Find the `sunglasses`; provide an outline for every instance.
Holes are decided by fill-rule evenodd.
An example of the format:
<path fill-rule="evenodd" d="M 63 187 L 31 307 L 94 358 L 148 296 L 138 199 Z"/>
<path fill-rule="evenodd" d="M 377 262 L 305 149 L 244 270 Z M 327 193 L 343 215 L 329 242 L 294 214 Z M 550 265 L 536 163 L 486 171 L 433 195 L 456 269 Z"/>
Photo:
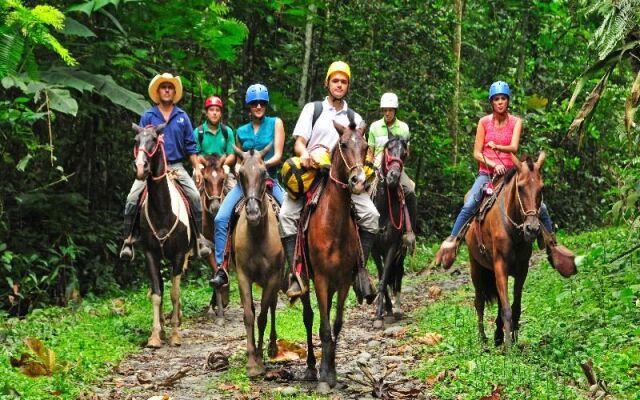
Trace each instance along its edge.
<path fill-rule="evenodd" d="M 267 104 L 267 102 L 265 101 L 259 100 L 261 101 L 255 101 L 250 103 L 250 107 L 255 108 L 259 106 L 265 108 Z"/>

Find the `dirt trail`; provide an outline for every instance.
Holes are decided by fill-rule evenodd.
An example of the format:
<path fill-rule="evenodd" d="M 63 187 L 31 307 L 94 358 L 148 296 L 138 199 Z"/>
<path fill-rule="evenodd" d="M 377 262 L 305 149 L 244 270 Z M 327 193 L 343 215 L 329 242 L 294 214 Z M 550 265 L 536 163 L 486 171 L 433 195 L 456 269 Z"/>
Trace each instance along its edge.
<path fill-rule="evenodd" d="M 277 380 L 251 380 L 250 393 L 244 393 L 232 382 L 225 382 L 218 379 L 222 373 L 207 369 L 207 358 L 211 352 L 221 352 L 229 358 L 232 367 L 244 367 L 244 354 L 246 342 L 241 310 L 238 304 L 231 304 L 226 311 L 226 324 L 221 330 L 205 317 L 185 321 L 182 328 L 183 344 L 178 348 L 164 347 L 158 350 L 145 349 L 122 361 L 96 390 L 94 399 L 132 400 L 136 399 L 146 400 L 154 396 L 169 395 L 173 400 L 200 399 L 249 399 L 272 398 L 271 393 L 280 392 L 284 395 L 296 395 L 313 394 L 316 384 L 301 381 L 305 367 L 304 359 L 275 364 L 268 361 L 267 370 L 280 372 Z M 339 382 L 329 395 L 331 399 L 371 399 L 371 390 L 353 382 L 346 377 L 350 373 L 362 379 L 362 372 L 356 361 L 366 362 L 375 378 L 383 377 L 386 367 L 397 366 L 384 382 L 399 382 L 393 386 L 399 389 L 424 388 L 421 382 L 411 381 L 407 373 L 419 365 L 418 353 L 414 347 L 418 345 L 405 335 L 407 331 L 411 331 L 414 319 L 413 312 L 425 304 L 435 301 L 428 289 L 433 284 L 426 275 L 412 276 L 403 289 L 402 307 L 405 314 L 404 319 L 391 323 L 387 322 L 382 330 L 373 329 L 372 324 L 374 312 L 373 306 L 356 306 L 347 310 L 344 325 L 338 342 L 336 362 Z M 444 290 L 450 290 L 468 282 L 468 274 L 453 272 L 450 280 L 436 283 Z M 157 386 L 175 373 L 183 376 L 167 386 Z M 320 345 L 317 335 L 318 326 L 314 325 L 316 345 Z M 427 394 L 423 394 L 409 398 L 427 398 Z M 284 302 L 281 297 L 278 307 L 283 307 Z"/>

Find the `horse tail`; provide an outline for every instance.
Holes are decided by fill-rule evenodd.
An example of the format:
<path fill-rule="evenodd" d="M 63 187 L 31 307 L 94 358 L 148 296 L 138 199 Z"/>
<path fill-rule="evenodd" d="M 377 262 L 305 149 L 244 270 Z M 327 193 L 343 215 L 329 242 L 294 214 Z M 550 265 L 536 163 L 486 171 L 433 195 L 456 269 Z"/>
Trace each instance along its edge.
<path fill-rule="evenodd" d="M 498 294 L 495 277 L 494 271 L 489 270 L 479 265 L 476 265 L 476 273 L 478 274 L 479 278 L 477 283 L 476 290 L 480 292 L 480 295 L 485 304 L 491 304 L 495 303 L 498 299 Z"/>

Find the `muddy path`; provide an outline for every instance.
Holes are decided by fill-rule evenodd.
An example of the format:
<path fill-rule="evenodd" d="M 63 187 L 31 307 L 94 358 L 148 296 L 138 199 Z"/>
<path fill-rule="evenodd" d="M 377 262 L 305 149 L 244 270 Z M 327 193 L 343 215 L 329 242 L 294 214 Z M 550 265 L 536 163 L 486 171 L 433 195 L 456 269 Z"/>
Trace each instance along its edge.
<path fill-rule="evenodd" d="M 306 366 L 304 358 L 280 363 L 267 362 L 268 377 L 251 380 L 249 384 L 236 382 L 227 374 L 211 370 L 208 358 L 211 353 L 219 352 L 229 359 L 231 367 L 244 371 L 246 340 L 241 309 L 238 304 L 232 304 L 227 308 L 225 329 L 219 329 L 205 315 L 182 323 L 183 346 L 176 348 L 165 346 L 159 350 L 144 349 L 122 361 L 95 391 L 94 399 L 133 400 L 146 400 L 155 396 L 169 396 L 172 400 L 193 399 L 259 399 L 279 397 L 296 398 L 314 394 L 316 383 L 301 381 Z M 409 372 L 419 365 L 420 361 L 416 347 L 421 345 L 412 339 L 411 333 L 414 328 L 415 311 L 440 297 L 439 291 L 453 290 L 469 281 L 466 269 L 451 271 L 450 279 L 436 282 L 427 274 L 409 276 L 403 289 L 402 309 L 405 317 L 396 321 L 386 321 L 384 329 L 372 329 L 374 307 L 365 305 L 351 307 L 346 312 L 344 325 L 338 343 L 336 360 L 339 383 L 327 397 L 333 399 L 371 399 L 372 388 L 358 384 L 347 378 L 348 374 L 364 381 L 363 364 L 377 380 L 391 370 L 384 381 L 393 383 L 392 388 L 412 399 L 429 398 L 424 383 L 411 378 Z M 317 325 L 314 326 L 316 353 L 320 351 Z M 286 307 L 284 298 L 280 298 L 279 308 Z"/>

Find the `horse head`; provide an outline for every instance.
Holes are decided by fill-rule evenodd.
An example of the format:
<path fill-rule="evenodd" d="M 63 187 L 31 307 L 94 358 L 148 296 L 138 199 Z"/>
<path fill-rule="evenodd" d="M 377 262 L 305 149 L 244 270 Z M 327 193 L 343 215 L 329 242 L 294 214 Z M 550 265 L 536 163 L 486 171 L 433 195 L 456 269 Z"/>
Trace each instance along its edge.
<path fill-rule="evenodd" d="M 151 172 L 151 168 L 150 161 L 155 154 L 162 143 L 162 140 L 160 134 L 167 124 L 161 124 L 155 127 L 151 125 L 142 128 L 133 122 L 132 127 L 137 133 L 135 139 L 134 153 L 136 169 L 136 179 L 145 181 Z"/>
<path fill-rule="evenodd" d="M 384 148 L 384 152 L 381 165 L 382 173 L 388 186 L 391 188 L 396 188 L 399 182 L 404 167 L 404 163 L 408 154 L 408 139 L 395 136 L 387 141 Z"/>
<path fill-rule="evenodd" d="M 267 180 L 269 177 L 263 157 L 271 150 L 273 143 L 271 143 L 262 150 L 258 151 L 252 149 L 246 153 L 234 145 L 235 154 L 237 155 L 241 163 L 238 173 L 238 180 L 244 196 L 246 200 L 245 209 L 248 223 L 253 226 L 257 225 L 260 221 L 263 215 L 263 209 L 264 197 L 267 187 Z"/>
<path fill-rule="evenodd" d="M 203 184 L 200 190 L 204 195 L 204 207 L 207 212 L 215 217 L 222 201 L 224 187 L 227 176 L 223 167 L 227 156 L 220 156 L 216 154 L 200 157 L 201 162 L 204 166 L 203 171 Z"/>
<path fill-rule="evenodd" d="M 365 125 L 358 128 L 353 123 L 346 127 L 341 125 L 334 121 L 334 126 L 341 136 L 336 146 L 338 155 L 337 157 L 335 148 L 332 157 L 332 164 L 331 169 L 335 171 L 339 184 L 345 188 L 348 187 L 352 194 L 361 194 L 365 189 L 366 178 L 364 170 L 364 164 L 368 147 L 367 143 L 364 139 L 364 133 Z M 340 181 L 346 179 L 346 184 Z"/>
<path fill-rule="evenodd" d="M 533 242 L 537 237 L 540 231 L 540 226 L 539 213 L 542 201 L 542 190 L 544 185 L 541 173 L 546 153 L 542 152 L 535 163 L 532 158 L 527 156 L 521 161 L 514 156 L 512 158 L 516 167 L 515 180 L 516 190 L 515 188 L 516 206 L 524 219 L 522 224 L 522 228 L 525 240 L 529 243 Z"/>

